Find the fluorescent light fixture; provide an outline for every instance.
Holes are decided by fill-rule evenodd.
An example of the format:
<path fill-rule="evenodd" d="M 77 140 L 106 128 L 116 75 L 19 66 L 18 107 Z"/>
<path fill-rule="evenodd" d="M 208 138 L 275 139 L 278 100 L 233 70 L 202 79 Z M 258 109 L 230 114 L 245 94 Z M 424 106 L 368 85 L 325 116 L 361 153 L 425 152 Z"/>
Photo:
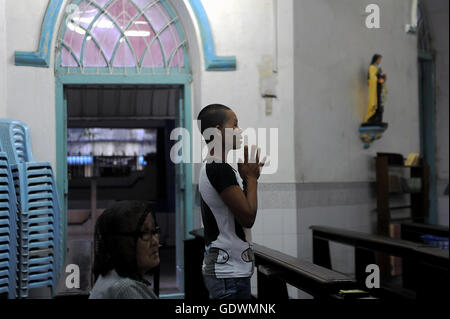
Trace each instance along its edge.
<path fill-rule="evenodd" d="M 85 30 L 84 30 L 80 27 L 74 24 L 69 22 L 67 26 L 70 30 L 82 35 L 84 35 L 86 33 Z"/>
<path fill-rule="evenodd" d="M 100 19 L 95 22 L 93 27 L 95 28 L 96 27 L 102 28 L 109 29 L 113 28 L 114 26 L 113 22 L 108 20 L 104 18 L 103 18 L 101 19 Z"/>
<path fill-rule="evenodd" d="M 83 23 L 90 24 L 93 20 L 94 17 L 87 17 L 73 16 L 72 19 L 75 23 L 80 24 L 78 23 Z"/>
<path fill-rule="evenodd" d="M 143 31 L 131 30 L 127 30 L 126 32 L 125 30 L 125 35 L 129 37 L 146 37 L 150 36 L 151 33 L 148 31 Z"/>

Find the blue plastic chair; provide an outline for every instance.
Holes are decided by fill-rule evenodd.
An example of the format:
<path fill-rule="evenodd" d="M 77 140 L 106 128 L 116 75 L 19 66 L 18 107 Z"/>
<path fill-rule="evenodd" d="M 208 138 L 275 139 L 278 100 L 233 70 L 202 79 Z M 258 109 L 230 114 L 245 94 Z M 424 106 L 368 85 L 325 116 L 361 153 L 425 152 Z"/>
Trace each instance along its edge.
<path fill-rule="evenodd" d="M 17 239 L 18 235 L 17 226 L 17 203 L 12 175 L 8 162 L 8 157 L 5 152 L 0 152 L 0 270 L 0 293 L 8 293 L 8 298 L 15 298 L 17 293 L 16 291 L 17 281 L 17 245 L 18 247 Z"/>
<path fill-rule="evenodd" d="M 27 297 L 29 289 L 39 287 L 50 286 L 52 290 L 56 289 L 56 281 L 59 276 L 63 262 L 60 242 L 61 238 L 61 229 L 59 221 L 60 210 L 52 166 L 47 162 L 34 162 L 31 150 L 30 133 L 28 126 L 24 122 L 9 120 L 0 120 L 0 151 L 4 151 L 9 159 L 14 189 L 17 200 L 18 218 L 19 226 L 17 230 L 19 243 L 18 248 L 18 297 Z M 0 169 L 0 185 L 4 179 Z"/>
<path fill-rule="evenodd" d="M 0 119 L 0 141 L 3 147 L 2 151 L 6 152 L 7 155 L 11 164 L 26 162 L 30 162 L 34 161 L 32 154 L 31 148 L 30 131 L 28 127 L 25 123 L 18 121 L 6 119 Z"/>
<path fill-rule="evenodd" d="M 55 184 L 51 169 L 35 169 L 44 166 L 51 167 L 48 163 L 22 163 L 11 166 L 16 187 L 22 212 L 26 212 L 26 215 L 22 214 L 21 223 L 21 235 L 22 241 L 21 258 L 20 297 L 28 297 L 28 289 L 49 286 L 55 291 L 59 275 L 58 270 L 60 266 L 60 261 L 59 206 L 57 200 Z M 44 268 L 50 271 L 42 272 Z"/>

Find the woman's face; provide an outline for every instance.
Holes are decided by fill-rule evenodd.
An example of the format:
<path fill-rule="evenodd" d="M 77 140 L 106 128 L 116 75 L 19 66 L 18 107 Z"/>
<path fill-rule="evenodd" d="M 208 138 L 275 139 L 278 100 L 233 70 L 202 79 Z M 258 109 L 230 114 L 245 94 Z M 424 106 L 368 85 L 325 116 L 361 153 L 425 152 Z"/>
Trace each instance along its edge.
<path fill-rule="evenodd" d="M 143 275 L 144 274 L 151 269 L 158 266 L 160 262 L 159 255 L 159 237 L 156 233 L 156 228 L 151 214 L 148 214 L 141 229 L 141 230 L 144 235 L 138 237 L 136 248 L 137 250 L 137 264 L 139 272 Z"/>

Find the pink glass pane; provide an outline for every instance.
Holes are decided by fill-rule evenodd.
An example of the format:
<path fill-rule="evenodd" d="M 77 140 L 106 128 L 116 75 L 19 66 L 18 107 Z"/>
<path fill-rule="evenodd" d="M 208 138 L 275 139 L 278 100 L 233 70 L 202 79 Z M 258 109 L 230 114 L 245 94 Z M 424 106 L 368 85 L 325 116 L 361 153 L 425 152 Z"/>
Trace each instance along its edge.
<path fill-rule="evenodd" d="M 84 36 L 84 31 L 82 30 L 77 26 L 72 23 L 68 23 L 68 25 L 64 36 L 64 40 L 65 44 L 69 46 L 75 54 L 79 60 L 80 56 L 80 55 L 82 43 Z"/>
<path fill-rule="evenodd" d="M 134 58 L 125 40 L 121 42 L 117 50 L 116 55 L 113 62 L 113 66 L 116 67 L 124 67 L 122 66 L 131 67 L 136 66 Z"/>
<path fill-rule="evenodd" d="M 177 52 L 174 57 L 172 61 L 171 62 L 170 67 L 183 67 L 184 65 L 184 54 L 183 47 L 180 47 L 177 51 Z"/>
<path fill-rule="evenodd" d="M 134 0 L 135 4 L 142 9 L 147 8 L 142 16 L 130 0 L 114 0 L 106 9 L 122 30 L 119 30 L 107 14 L 103 14 L 95 21 L 86 37 L 84 55 L 82 64 L 87 67 L 103 67 L 108 66 L 102 54 L 92 38 L 96 39 L 103 51 L 108 61 L 112 60 L 112 56 L 116 51 L 113 63 L 114 67 L 136 67 L 134 53 L 138 62 L 142 60 L 142 67 L 162 67 L 169 62 L 169 58 L 174 54 L 171 63 L 172 67 L 184 66 L 184 53 L 183 48 L 178 48 L 180 41 L 180 37 L 174 23 L 162 31 L 166 25 L 172 20 L 163 5 L 157 0 Z M 69 22 L 63 40 L 74 52 L 76 56 L 80 58 L 81 47 L 86 33 L 83 28 L 87 29 L 99 12 L 98 8 L 88 3 L 93 2 L 103 8 L 111 1 L 107 0 L 82 0 L 77 9 L 72 15 L 73 22 Z M 75 62 L 68 52 L 62 50 L 62 66 L 77 66 Z M 124 33 L 130 44 L 131 49 L 125 40 L 119 42 L 122 37 Z M 156 33 L 160 32 L 159 39 L 155 39 Z M 160 41 L 165 50 L 161 51 Z M 130 23 L 136 15 L 136 20 Z M 150 20 L 151 26 L 146 20 Z M 129 23 L 130 27 L 126 29 Z"/>
<path fill-rule="evenodd" d="M 87 29 L 94 19 L 97 14 L 98 14 L 98 10 L 97 8 L 93 6 L 88 4 L 86 1 L 82 1 L 71 17 L 71 19 L 74 23 Z"/>
<path fill-rule="evenodd" d="M 176 28 L 175 24 L 171 24 L 169 28 L 171 31 L 176 43 L 177 43 L 177 45 L 181 42 L 178 32 L 177 28 Z"/>
<path fill-rule="evenodd" d="M 170 57 L 172 53 L 176 53 L 174 52 L 178 44 L 179 43 L 176 43 L 173 35 L 170 27 L 167 27 L 162 33 L 159 37 L 163 45 L 165 54 L 166 62 L 169 62 Z"/>
<path fill-rule="evenodd" d="M 167 15 L 165 12 L 165 10 L 162 5 L 158 3 L 158 4 L 145 11 L 145 13 L 154 28 L 156 32 L 160 31 L 170 20 L 169 20 Z"/>
<path fill-rule="evenodd" d="M 144 52 L 151 40 L 155 36 L 152 30 L 144 18 L 141 18 L 135 22 L 125 33 L 131 44 L 136 55 L 138 60 L 140 60 Z"/>
<path fill-rule="evenodd" d="M 136 9 L 129 1 L 125 0 L 117 0 L 112 6 L 107 9 L 110 14 L 117 22 L 124 31 L 127 25 L 130 21 L 138 12 Z"/>
<path fill-rule="evenodd" d="M 107 65 L 99 49 L 95 43 L 92 39 L 86 41 L 85 48 L 85 52 L 84 56 L 83 65 L 87 66 L 96 67 L 106 67 Z"/>
<path fill-rule="evenodd" d="M 160 0 L 134 0 L 134 3 L 141 9 L 147 8 L 149 6 L 158 2 Z"/>
<path fill-rule="evenodd" d="M 110 60 L 114 49 L 116 45 L 120 38 L 121 34 L 120 32 L 111 21 L 109 18 L 104 15 L 102 15 L 97 21 L 94 26 L 91 32 L 98 41 L 102 48 L 108 60 Z"/>
<path fill-rule="evenodd" d="M 64 47 L 63 46 L 61 54 L 62 64 L 63 66 L 74 67 L 78 67 L 78 64 L 68 50 Z"/>
<path fill-rule="evenodd" d="M 160 47 L 157 41 L 155 41 L 150 47 L 146 54 L 142 64 L 143 67 L 153 67 L 151 66 L 158 67 L 164 67 L 163 57 L 161 52 Z"/>
<path fill-rule="evenodd" d="M 103 8 L 109 1 L 110 0 L 95 0 L 96 4 L 97 4 L 101 7 Z"/>
<path fill-rule="evenodd" d="M 177 52 L 174 57 L 172 63 L 171 61 L 171 66 L 182 67 L 184 66 L 184 46 L 179 47 L 181 40 L 177 29 L 175 25 L 173 23 L 170 27 L 172 37 L 173 37 L 177 47 Z"/>

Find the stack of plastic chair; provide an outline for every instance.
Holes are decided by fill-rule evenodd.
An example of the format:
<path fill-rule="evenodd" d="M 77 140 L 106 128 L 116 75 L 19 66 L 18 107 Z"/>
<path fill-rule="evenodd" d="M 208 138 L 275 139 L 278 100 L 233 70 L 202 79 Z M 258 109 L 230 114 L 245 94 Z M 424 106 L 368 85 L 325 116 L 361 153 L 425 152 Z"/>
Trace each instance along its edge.
<path fill-rule="evenodd" d="M 57 279 L 57 272 L 59 268 L 59 248 L 60 244 L 59 227 L 59 208 L 55 188 L 55 184 L 50 165 L 47 163 L 42 163 L 28 162 L 11 165 L 12 172 L 16 189 L 19 199 L 21 215 L 21 234 L 19 288 L 19 297 L 27 297 L 29 289 L 41 287 L 50 286 L 53 290 L 56 289 Z"/>
<path fill-rule="evenodd" d="M 62 261 L 60 227 L 60 211 L 53 172 L 49 162 L 34 162 L 31 152 L 30 137 L 27 125 L 21 122 L 8 120 L 0 120 L 0 137 L 3 148 L 10 160 L 10 166 L 14 182 L 15 190 L 18 201 L 19 214 L 18 281 L 18 298 L 28 298 L 29 290 L 34 288 L 51 287 L 53 295 L 56 287 Z"/>
<path fill-rule="evenodd" d="M 0 151 L 0 295 L 5 294 L 11 299 L 16 298 L 17 288 L 17 229 L 17 204 L 13 180 L 6 153 Z"/>

